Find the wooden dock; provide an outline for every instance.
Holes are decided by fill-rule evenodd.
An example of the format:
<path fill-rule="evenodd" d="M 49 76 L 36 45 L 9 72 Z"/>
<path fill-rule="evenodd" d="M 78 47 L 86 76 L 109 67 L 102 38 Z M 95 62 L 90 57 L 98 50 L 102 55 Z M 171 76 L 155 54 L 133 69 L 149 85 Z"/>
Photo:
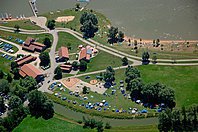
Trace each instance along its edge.
<path fill-rule="evenodd" d="M 29 4 L 33 13 L 34 16 L 37 17 L 37 11 L 35 10 L 36 6 L 35 8 L 34 5 L 33 6 L 32 1 L 29 1 Z"/>

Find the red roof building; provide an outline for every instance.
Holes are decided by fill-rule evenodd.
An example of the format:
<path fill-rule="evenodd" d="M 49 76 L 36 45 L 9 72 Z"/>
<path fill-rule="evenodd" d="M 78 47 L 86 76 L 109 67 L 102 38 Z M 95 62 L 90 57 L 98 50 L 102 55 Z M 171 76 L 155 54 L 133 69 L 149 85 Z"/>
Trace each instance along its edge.
<path fill-rule="evenodd" d="M 22 49 L 25 50 L 27 50 L 33 52 L 38 51 L 36 52 L 41 52 L 47 47 L 45 45 L 38 42 L 35 42 L 35 39 L 28 37 L 25 41 L 23 45 L 22 44 Z"/>
<path fill-rule="evenodd" d="M 61 70 L 66 72 L 70 72 L 72 69 L 72 65 L 67 65 L 61 64 L 63 65 L 60 65 Z"/>
<path fill-rule="evenodd" d="M 19 72 L 19 74 L 23 77 L 30 76 L 34 78 L 38 81 L 42 79 L 43 79 L 43 75 L 41 71 L 32 65 L 30 64 L 26 64 L 22 66 Z"/>
<path fill-rule="evenodd" d="M 22 66 L 23 65 L 31 62 L 36 60 L 37 58 L 38 57 L 34 57 L 30 55 L 26 55 L 28 56 L 25 56 L 15 61 L 18 65 L 18 66 Z"/>
<path fill-rule="evenodd" d="M 68 48 L 66 47 L 63 47 L 59 48 L 58 54 L 59 58 L 59 60 L 60 60 L 64 61 L 69 59 L 69 55 Z"/>
<path fill-rule="evenodd" d="M 79 62 L 81 60 L 85 60 L 89 61 L 91 57 L 91 54 L 90 54 L 86 51 L 90 50 L 86 48 L 82 48 L 79 55 Z"/>

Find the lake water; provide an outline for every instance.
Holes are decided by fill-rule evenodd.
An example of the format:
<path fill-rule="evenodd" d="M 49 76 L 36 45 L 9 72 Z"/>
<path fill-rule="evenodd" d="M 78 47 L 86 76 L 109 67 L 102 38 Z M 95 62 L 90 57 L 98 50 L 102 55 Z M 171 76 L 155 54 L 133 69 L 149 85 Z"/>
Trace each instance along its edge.
<path fill-rule="evenodd" d="M 119 27 L 119 29 L 125 32 L 128 36 L 149 39 L 159 38 L 162 39 L 191 39 L 198 40 L 198 0 L 92 0 L 87 7 L 98 11 L 104 14 L 111 20 L 113 25 Z M 25 16 L 31 16 L 32 14 L 30 7 L 27 0 L 0 0 L 0 15 L 5 12 L 10 13 L 14 16 L 22 14 L 25 14 Z M 51 11 L 59 9 L 64 9 L 74 7 L 76 0 L 37 0 L 38 9 L 40 14 Z"/>

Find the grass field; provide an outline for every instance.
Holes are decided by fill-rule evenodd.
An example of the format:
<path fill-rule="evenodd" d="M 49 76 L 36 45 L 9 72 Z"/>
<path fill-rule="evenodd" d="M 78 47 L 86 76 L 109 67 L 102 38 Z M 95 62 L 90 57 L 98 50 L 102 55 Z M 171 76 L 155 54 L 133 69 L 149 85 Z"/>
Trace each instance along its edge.
<path fill-rule="evenodd" d="M 90 62 L 88 64 L 88 69 L 84 72 L 90 72 L 99 70 L 103 70 L 107 68 L 108 66 L 117 67 L 122 66 L 122 63 L 121 58 L 117 57 L 103 51 L 99 51 L 98 55 L 95 56 L 97 57 L 92 58 Z M 85 73 L 83 72 L 78 72 L 81 73 Z"/>
<path fill-rule="evenodd" d="M 21 20 L 17 21 L 10 21 L 6 23 L 0 23 L 0 26 L 12 27 L 13 29 L 15 25 L 20 25 L 18 26 L 22 29 L 33 30 L 39 30 L 42 29 L 38 26 L 33 24 L 33 22 L 32 24 L 30 20 Z"/>
<path fill-rule="evenodd" d="M 55 117 L 48 120 L 44 120 L 43 118 L 39 118 L 37 119 L 34 117 L 27 116 L 22 122 L 21 122 L 19 126 L 14 129 L 13 132 L 44 132 L 56 132 L 54 131 L 61 132 L 67 132 L 65 131 L 72 132 L 82 132 L 91 131 L 87 129 L 83 129 L 83 127 L 79 125 L 75 124 L 65 121 L 59 119 Z"/>
<path fill-rule="evenodd" d="M 192 104 L 195 103 L 197 104 L 198 102 L 198 78 L 197 74 L 198 72 L 198 66 L 154 66 L 148 65 L 150 66 L 140 66 L 139 69 L 141 72 L 142 77 L 145 83 L 153 82 L 157 82 L 157 81 L 167 85 L 168 86 L 172 87 L 175 90 L 177 107 L 187 106 Z"/>
<path fill-rule="evenodd" d="M 46 37 L 50 38 L 51 41 L 53 41 L 53 36 L 50 34 L 45 33 L 47 34 L 38 34 L 30 35 L 17 33 L 2 31 L 0 29 L 0 37 L 4 39 L 7 39 L 8 41 L 9 36 L 10 36 L 14 37 L 10 40 L 9 41 L 16 43 L 18 43 L 14 40 L 17 38 L 21 39 L 24 41 L 25 41 L 27 37 L 31 37 L 37 39 L 38 42 L 43 43 L 43 41 L 45 38 Z"/>
<path fill-rule="evenodd" d="M 77 38 L 70 34 L 65 32 L 59 32 L 58 34 L 59 38 L 58 43 L 56 49 L 57 50 L 62 46 L 66 46 L 67 48 L 69 43 L 71 47 L 71 50 L 69 50 L 69 53 L 76 53 L 78 50 L 78 46 L 81 45 L 86 45 L 81 41 L 77 39 Z"/>
<path fill-rule="evenodd" d="M 198 66 L 162 66 L 152 65 L 148 65 L 146 66 L 139 66 L 138 69 L 140 70 L 142 78 L 145 83 L 156 82 L 160 82 L 174 89 L 175 90 L 176 100 L 176 107 L 179 107 L 191 105 L 195 103 L 197 104 L 198 102 L 198 76 L 197 77 L 198 70 Z M 124 71 L 125 73 L 125 69 L 120 69 L 122 70 L 116 70 L 116 80 L 121 80 L 125 78 Z M 95 78 L 96 75 L 91 75 L 91 79 L 85 79 L 85 77 L 80 77 L 80 79 L 81 79 L 88 82 L 92 79 Z"/>
<path fill-rule="evenodd" d="M 0 56 L 0 70 L 1 68 L 4 72 L 8 73 L 10 71 L 9 67 L 10 68 L 11 61 Z M 1 51 L 0 54 L 2 54 Z"/>

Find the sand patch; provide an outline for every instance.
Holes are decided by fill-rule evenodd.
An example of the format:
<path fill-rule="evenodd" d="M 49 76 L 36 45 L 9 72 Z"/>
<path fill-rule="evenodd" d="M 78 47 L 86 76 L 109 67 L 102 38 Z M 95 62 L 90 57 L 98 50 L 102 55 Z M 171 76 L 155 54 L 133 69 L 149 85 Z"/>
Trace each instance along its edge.
<path fill-rule="evenodd" d="M 61 16 L 63 17 L 59 17 L 54 21 L 59 22 L 66 22 L 73 21 L 75 17 L 76 16 Z"/>

